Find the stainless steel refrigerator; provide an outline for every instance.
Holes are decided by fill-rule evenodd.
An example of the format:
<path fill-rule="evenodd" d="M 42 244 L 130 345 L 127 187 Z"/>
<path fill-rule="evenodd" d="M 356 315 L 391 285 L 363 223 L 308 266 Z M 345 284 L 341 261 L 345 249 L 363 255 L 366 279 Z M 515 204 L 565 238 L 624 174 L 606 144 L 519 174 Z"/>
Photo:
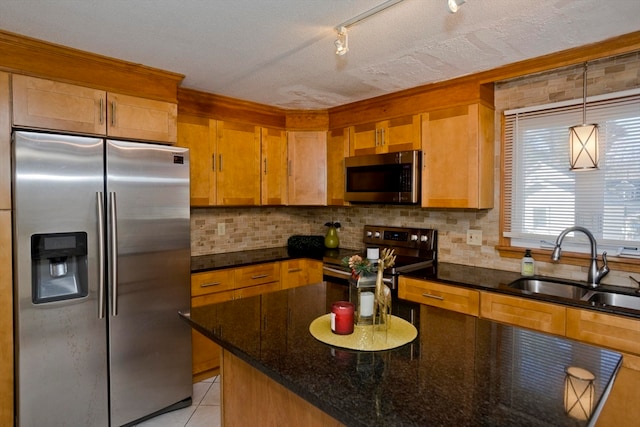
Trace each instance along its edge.
<path fill-rule="evenodd" d="M 190 328 L 179 318 L 178 310 L 188 308 L 190 295 L 189 153 L 187 149 L 163 145 L 34 132 L 18 131 L 13 136 L 14 261 L 15 265 L 16 413 L 18 426 L 117 426 L 129 424 L 155 413 L 190 405 L 192 392 Z"/>

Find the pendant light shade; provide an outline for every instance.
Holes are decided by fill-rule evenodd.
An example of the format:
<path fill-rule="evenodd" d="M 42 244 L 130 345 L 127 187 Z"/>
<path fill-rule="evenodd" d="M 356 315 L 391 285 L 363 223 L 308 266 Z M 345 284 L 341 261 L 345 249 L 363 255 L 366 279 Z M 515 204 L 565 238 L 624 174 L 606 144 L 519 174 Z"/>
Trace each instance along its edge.
<path fill-rule="evenodd" d="M 583 124 L 569 128 L 570 132 L 569 142 L 570 146 L 570 169 L 575 171 L 582 170 L 589 170 L 598 169 L 598 124 L 586 124 L 586 107 L 587 85 L 587 65 L 585 62 L 583 76 Z"/>

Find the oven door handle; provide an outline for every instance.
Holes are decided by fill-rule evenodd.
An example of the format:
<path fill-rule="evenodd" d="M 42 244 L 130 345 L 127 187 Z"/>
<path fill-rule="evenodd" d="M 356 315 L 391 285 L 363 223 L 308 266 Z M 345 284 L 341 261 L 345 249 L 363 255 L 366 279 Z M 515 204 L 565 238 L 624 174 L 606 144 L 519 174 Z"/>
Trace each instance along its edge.
<path fill-rule="evenodd" d="M 342 269 L 334 268 L 326 266 L 323 266 L 323 271 L 334 273 L 340 276 L 343 276 L 347 278 L 351 277 L 351 273 L 348 271 Z"/>

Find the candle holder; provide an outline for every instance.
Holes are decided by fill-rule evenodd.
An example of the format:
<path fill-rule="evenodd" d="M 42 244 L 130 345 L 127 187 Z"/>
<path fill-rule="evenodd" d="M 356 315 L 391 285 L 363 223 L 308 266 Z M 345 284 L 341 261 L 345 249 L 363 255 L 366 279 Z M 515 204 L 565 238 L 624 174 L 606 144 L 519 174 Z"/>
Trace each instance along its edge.
<path fill-rule="evenodd" d="M 585 369 L 577 367 L 568 367 L 565 371 L 566 373 L 564 387 L 564 402 L 565 412 L 570 416 L 579 420 L 587 420 L 591 417 L 593 409 L 595 390 L 594 382 L 595 378 L 594 374 Z"/>
<path fill-rule="evenodd" d="M 356 325 L 374 325 L 374 309 L 376 285 L 376 274 L 367 274 L 365 275 L 356 276 L 349 279 L 349 301 L 354 304 L 355 308 L 354 321 Z"/>

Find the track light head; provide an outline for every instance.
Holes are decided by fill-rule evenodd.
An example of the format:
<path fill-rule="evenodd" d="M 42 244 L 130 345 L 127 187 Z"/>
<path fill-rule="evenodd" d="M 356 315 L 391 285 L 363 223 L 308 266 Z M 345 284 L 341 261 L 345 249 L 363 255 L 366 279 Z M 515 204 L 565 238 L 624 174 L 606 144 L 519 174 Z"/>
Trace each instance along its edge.
<path fill-rule="evenodd" d="M 456 13 L 462 4 L 464 4 L 466 0 L 448 0 L 448 6 L 450 13 Z"/>
<path fill-rule="evenodd" d="M 346 54 L 349 50 L 348 45 L 348 36 L 346 27 L 342 26 L 343 27 L 336 28 L 337 33 L 337 37 L 334 43 L 336 47 L 336 55 L 342 56 Z"/>

